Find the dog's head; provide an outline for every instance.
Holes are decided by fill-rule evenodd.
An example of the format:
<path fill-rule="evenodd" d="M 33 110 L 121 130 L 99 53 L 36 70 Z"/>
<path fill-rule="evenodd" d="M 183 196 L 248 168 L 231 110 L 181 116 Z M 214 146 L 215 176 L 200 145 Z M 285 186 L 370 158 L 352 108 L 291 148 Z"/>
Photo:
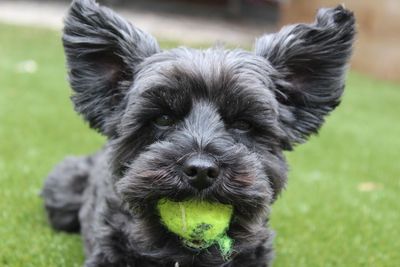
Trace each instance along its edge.
<path fill-rule="evenodd" d="M 303 142 L 320 128 L 326 115 L 338 105 L 343 91 L 346 68 L 351 52 L 354 35 L 354 19 L 352 13 L 341 7 L 319 10 L 315 23 L 291 25 L 276 33 L 263 36 L 256 41 L 255 51 L 213 49 L 201 50 L 178 48 L 166 51 L 160 49 L 155 39 L 148 34 L 136 28 L 109 9 L 99 6 L 91 0 L 79 0 L 74 2 L 66 19 L 63 40 L 68 63 L 70 82 L 75 93 L 73 99 L 76 109 L 91 125 L 110 139 L 112 167 L 118 192 L 133 211 L 139 214 L 154 212 L 155 203 L 161 198 L 181 199 L 196 198 L 232 204 L 235 209 L 233 224 L 241 231 L 240 238 L 252 241 L 251 237 L 263 232 L 269 206 L 285 185 L 287 168 L 283 154 L 283 150 L 291 150 L 294 145 Z"/>

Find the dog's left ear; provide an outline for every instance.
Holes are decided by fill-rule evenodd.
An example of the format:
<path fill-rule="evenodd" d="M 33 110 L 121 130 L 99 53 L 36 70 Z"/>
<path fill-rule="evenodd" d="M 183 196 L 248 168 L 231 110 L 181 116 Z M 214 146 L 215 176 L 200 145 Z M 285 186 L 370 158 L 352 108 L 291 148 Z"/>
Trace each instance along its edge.
<path fill-rule="evenodd" d="M 93 0 L 74 0 L 65 21 L 63 40 L 69 71 L 69 80 L 74 93 L 72 97 L 76 111 L 82 114 L 89 123 L 91 127 L 98 130 L 105 135 L 112 136 L 115 130 L 114 120 L 122 110 L 122 100 L 127 90 L 131 87 L 138 65 L 146 58 L 158 52 L 159 48 L 157 42 L 153 37 L 138 29 L 108 8 L 100 6 Z"/>
<path fill-rule="evenodd" d="M 280 119 L 283 130 L 287 133 L 289 141 L 284 145 L 284 149 L 290 149 L 293 144 L 304 142 L 311 134 L 316 133 L 324 121 L 324 117 L 340 103 L 340 98 L 343 92 L 347 65 L 351 54 L 355 30 L 355 20 L 352 12 L 340 6 L 336 8 L 319 10 L 316 20 L 313 24 L 298 24 L 285 27 L 278 33 L 266 35 L 256 41 L 255 50 L 256 54 L 265 58 L 277 71 L 277 77 L 275 77 L 275 94 L 280 106 Z"/>

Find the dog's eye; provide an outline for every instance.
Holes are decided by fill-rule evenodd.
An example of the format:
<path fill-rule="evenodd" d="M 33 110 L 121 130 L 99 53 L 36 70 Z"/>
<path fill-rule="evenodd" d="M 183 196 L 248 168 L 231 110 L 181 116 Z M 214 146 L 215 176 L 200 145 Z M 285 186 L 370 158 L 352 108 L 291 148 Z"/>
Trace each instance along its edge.
<path fill-rule="evenodd" d="M 231 124 L 231 127 L 234 129 L 239 131 L 240 132 L 247 132 L 251 130 L 252 126 L 250 123 L 242 120 L 238 121 L 237 121 Z"/>
<path fill-rule="evenodd" d="M 156 126 L 165 128 L 166 127 L 172 126 L 176 122 L 171 116 L 165 115 L 161 115 L 163 116 L 158 117 L 154 122 Z"/>

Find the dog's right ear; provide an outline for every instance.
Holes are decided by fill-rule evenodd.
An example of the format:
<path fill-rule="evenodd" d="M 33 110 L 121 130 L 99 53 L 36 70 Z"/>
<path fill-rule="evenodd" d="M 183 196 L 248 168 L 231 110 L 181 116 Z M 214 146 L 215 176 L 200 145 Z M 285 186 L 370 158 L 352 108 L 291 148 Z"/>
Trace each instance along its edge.
<path fill-rule="evenodd" d="M 65 21 L 63 41 L 69 73 L 69 80 L 74 93 L 72 97 L 76 111 L 82 114 L 89 123 L 91 127 L 110 137 L 115 134 L 114 119 L 122 109 L 125 94 L 132 84 L 137 66 L 146 58 L 160 51 L 156 40 L 151 36 L 136 28 L 111 10 L 105 7 L 100 6 L 93 0 L 74 0 Z"/>
<path fill-rule="evenodd" d="M 356 28 L 354 14 L 340 5 L 335 8 L 320 9 L 317 14 L 315 22 L 311 24 L 297 24 L 284 27 L 278 33 L 265 35 L 256 41 L 256 54 L 266 59 L 277 71 L 274 91 L 279 104 L 279 117 L 283 130 L 287 133 L 288 139 L 282 146 L 286 149 L 291 149 L 293 145 L 304 142 L 312 134 L 317 133 L 327 115 L 339 105 L 345 83 L 345 76 L 352 51 Z"/>

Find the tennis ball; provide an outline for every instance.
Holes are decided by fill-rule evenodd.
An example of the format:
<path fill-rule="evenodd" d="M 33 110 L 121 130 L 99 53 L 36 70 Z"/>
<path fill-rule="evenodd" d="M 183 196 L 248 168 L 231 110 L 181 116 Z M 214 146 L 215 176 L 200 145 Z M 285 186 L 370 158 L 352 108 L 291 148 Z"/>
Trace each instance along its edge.
<path fill-rule="evenodd" d="M 204 249 L 214 244 L 218 244 L 221 254 L 225 257 L 229 257 L 232 247 L 232 241 L 226 234 L 232 216 L 233 210 L 232 206 L 214 202 L 210 202 L 195 200 L 190 200 L 179 202 L 172 201 L 167 199 L 161 199 L 157 206 L 162 222 L 166 227 L 170 231 L 182 238 L 185 245 L 192 248 L 200 249 Z"/>

